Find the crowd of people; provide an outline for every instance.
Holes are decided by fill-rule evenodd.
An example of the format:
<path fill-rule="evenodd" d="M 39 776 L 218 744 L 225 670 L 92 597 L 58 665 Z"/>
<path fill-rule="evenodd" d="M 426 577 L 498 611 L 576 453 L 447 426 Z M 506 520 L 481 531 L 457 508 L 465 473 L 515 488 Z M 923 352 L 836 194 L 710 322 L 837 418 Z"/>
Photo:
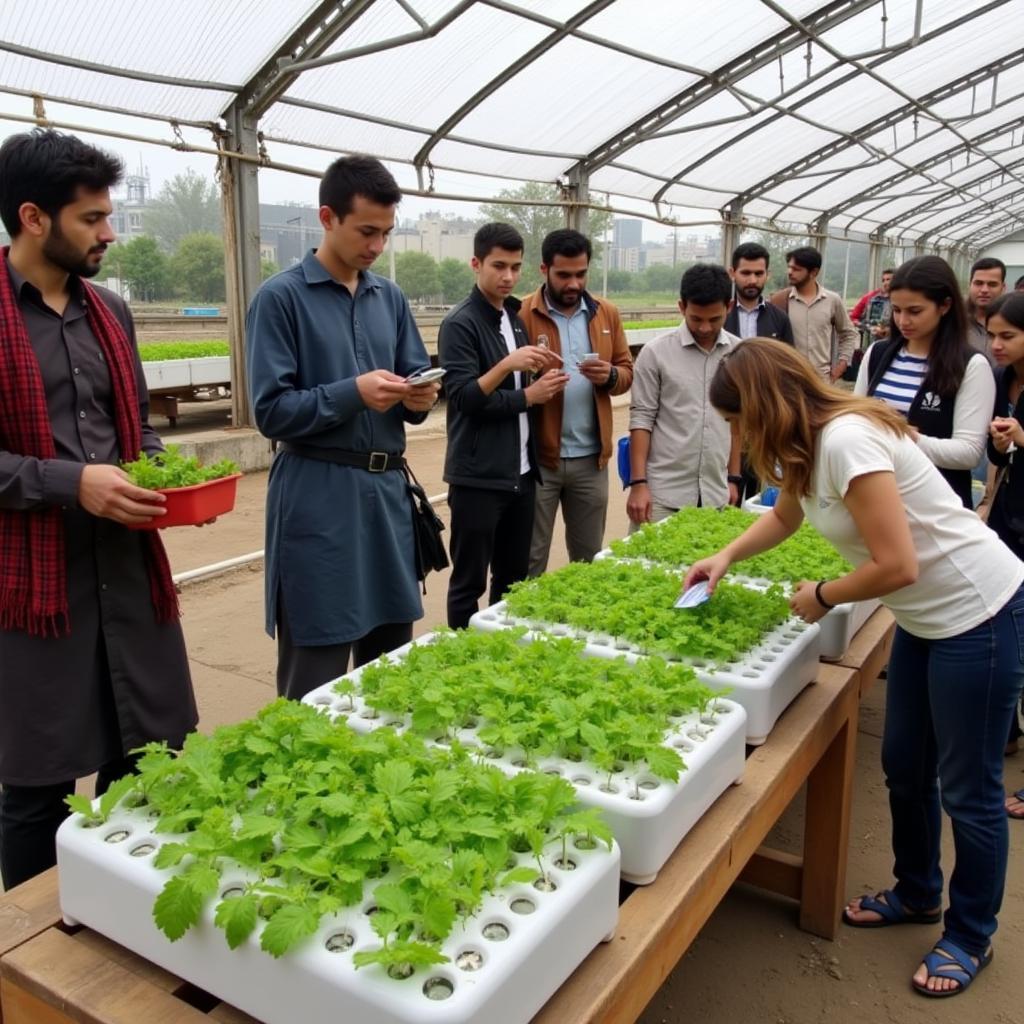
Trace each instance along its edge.
<path fill-rule="evenodd" d="M 514 582 L 545 572 L 559 509 L 571 560 L 590 561 L 604 544 L 613 448 L 612 398 L 629 393 L 628 517 L 633 530 L 689 506 L 723 507 L 764 484 L 779 488 L 778 503 L 735 542 L 691 567 L 684 585 L 705 580 L 712 591 L 732 563 L 783 541 L 807 518 L 855 567 L 841 579 L 801 582 L 790 599 L 793 613 L 813 623 L 839 603 L 879 598 L 898 622 L 888 676 L 883 766 L 890 795 L 895 885 L 851 901 L 843 917 L 854 928 L 941 921 L 944 883 L 939 861 L 941 810 L 952 819 L 956 852 L 942 934 L 913 976 L 913 987 L 932 998 L 963 993 L 988 961 L 1005 879 L 1009 818 L 1024 818 L 1024 793 L 1003 795 L 1003 757 L 1018 745 L 1017 708 L 1024 678 L 1024 488 L 1014 458 L 1024 442 L 1024 278 L 1004 295 L 1006 267 L 992 257 L 973 264 L 966 301 L 948 263 L 925 255 L 883 272 L 881 283 L 848 313 L 841 297 L 821 284 L 822 253 L 803 245 L 786 254 L 789 287 L 765 297 L 771 254 L 759 244 L 740 244 L 726 267 L 699 263 L 681 275 L 678 326 L 643 346 L 634 364 L 618 310 L 586 288 L 593 245 L 576 230 L 555 230 L 542 241 L 540 288 L 517 299 L 525 242 L 510 224 L 488 223 L 476 232 L 471 263 L 476 285 L 445 317 L 437 340 L 447 418 L 446 480 L 451 518 L 447 623 L 464 628 L 484 597 L 497 602 Z M 97 792 L 133 767 L 133 750 L 154 739 L 178 746 L 198 720 L 174 591 L 158 532 L 130 530 L 163 514 L 161 495 L 132 486 L 118 463 L 163 447 L 148 422 L 147 396 L 130 313 L 115 294 L 90 284 L 113 237 L 109 191 L 123 173 L 118 160 L 72 137 L 48 130 L 10 137 L 0 148 L 0 216 L 10 236 L 0 288 L 0 871 L 8 888 L 53 865 L 55 832 L 76 779 L 98 771 Z M 371 269 L 393 229 L 401 190 L 378 160 L 354 155 L 333 162 L 320 183 L 321 244 L 259 288 L 246 316 L 247 376 L 255 422 L 275 447 L 266 500 L 266 629 L 277 641 L 277 692 L 292 699 L 408 641 L 422 610 L 405 455 L 405 426 L 422 422 L 441 398 L 441 382 L 416 379 L 431 363 L 403 292 Z M 978 514 L 972 476 L 980 472 L 988 485 Z M 855 371 L 853 393 L 837 384 Z"/>

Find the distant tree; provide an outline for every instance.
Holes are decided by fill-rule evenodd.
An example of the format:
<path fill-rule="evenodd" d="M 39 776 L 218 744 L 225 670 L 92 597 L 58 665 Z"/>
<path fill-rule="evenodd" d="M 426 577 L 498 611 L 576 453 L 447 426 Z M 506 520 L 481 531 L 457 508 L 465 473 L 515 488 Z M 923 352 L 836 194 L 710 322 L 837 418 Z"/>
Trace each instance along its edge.
<path fill-rule="evenodd" d="M 280 269 L 276 261 L 266 258 L 261 260 L 261 280 L 265 280 L 279 272 Z"/>
<path fill-rule="evenodd" d="M 524 238 L 525 252 L 523 271 L 517 293 L 524 294 L 537 288 L 541 280 L 539 267 L 541 259 L 541 245 L 544 237 L 552 231 L 566 226 L 565 211 L 557 207 L 500 203 L 501 199 L 518 200 L 531 202 L 558 201 L 561 192 L 555 185 L 536 182 L 529 182 L 518 188 L 502 190 L 499 194 L 499 202 L 481 205 L 481 215 L 488 221 L 500 221 L 511 224 L 518 229 Z M 590 210 L 588 234 L 592 242 L 595 257 L 599 257 L 602 249 L 600 242 L 610 215 L 602 211 Z"/>
<path fill-rule="evenodd" d="M 609 270 L 607 276 L 607 287 L 609 293 L 620 293 L 634 290 L 638 290 L 635 280 L 635 275 L 628 271 L 622 270 Z"/>
<path fill-rule="evenodd" d="M 185 173 L 177 175 L 165 184 L 145 212 L 144 223 L 147 233 L 154 235 L 167 251 L 174 250 L 186 235 L 204 233 L 221 234 L 221 208 L 219 191 L 215 183 L 198 175 L 190 168 Z"/>
<path fill-rule="evenodd" d="M 446 303 L 455 303 L 466 297 L 472 289 L 475 282 L 475 276 L 468 263 L 452 258 L 446 258 L 440 262 L 438 269 L 442 296 Z"/>
<path fill-rule="evenodd" d="M 161 250 L 155 238 L 143 235 L 113 247 L 110 253 L 117 253 L 117 275 L 128 284 L 132 301 L 152 301 L 169 296 L 168 258 Z"/>
<path fill-rule="evenodd" d="M 651 292 L 678 292 L 681 277 L 685 267 L 680 264 L 674 267 L 666 264 L 657 264 L 647 267 L 638 274 L 640 290 Z"/>
<path fill-rule="evenodd" d="M 222 239 L 209 232 L 198 232 L 183 237 L 170 261 L 170 268 L 180 294 L 185 298 L 208 302 L 223 302 L 225 298 L 224 248 Z"/>
<path fill-rule="evenodd" d="M 437 264 L 433 257 L 427 253 L 408 251 L 395 255 L 395 281 L 408 299 L 416 301 L 434 298 L 441 293 L 441 284 Z"/>

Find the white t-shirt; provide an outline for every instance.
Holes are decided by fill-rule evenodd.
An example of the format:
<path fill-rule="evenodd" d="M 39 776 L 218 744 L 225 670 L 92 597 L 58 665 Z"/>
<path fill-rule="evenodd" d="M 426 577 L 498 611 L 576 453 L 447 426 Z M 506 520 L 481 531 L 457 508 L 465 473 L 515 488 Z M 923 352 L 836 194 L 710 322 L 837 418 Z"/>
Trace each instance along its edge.
<path fill-rule="evenodd" d="M 973 628 L 998 613 L 1024 580 L 1024 565 L 973 512 L 965 508 L 924 452 L 907 436 L 898 437 L 859 414 L 844 414 L 825 425 L 817 441 L 810 496 L 800 499 L 806 517 L 855 567 L 870 559 L 870 553 L 842 499 L 855 477 L 878 471 L 893 472 L 908 519 L 920 570 L 916 582 L 879 599 L 891 610 L 898 624 L 912 635 L 925 639 L 949 638 Z"/>
<path fill-rule="evenodd" d="M 530 464 L 528 450 L 529 428 L 528 414 L 524 412 L 519 415 L 519 425 L 521 474 L 526 474 L 530 472 Z M 516 350 L 517 346 L 509 315 L 507 310 L 502 310 L 501 323 L 501 331 L 510 355 Z M 517 390 L 521 387 L 522 375 L 518 370 L 513 372 L 514 386 Z"/>

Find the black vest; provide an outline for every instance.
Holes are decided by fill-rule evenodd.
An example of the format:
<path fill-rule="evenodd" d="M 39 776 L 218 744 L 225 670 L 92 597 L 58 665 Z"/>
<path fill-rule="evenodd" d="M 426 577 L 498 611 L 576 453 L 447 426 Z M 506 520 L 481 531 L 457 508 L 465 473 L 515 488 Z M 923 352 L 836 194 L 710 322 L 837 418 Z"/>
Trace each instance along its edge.
<path fill-rule="evenodd" d="M 907 422 L 924 435 L 943 439 L 952 437 L 956 396 L 941 396 L 922 387 L 918 390 L 907 413 Z M 868 395 L 873 396 L 883 376 L 904 344 L 901 339 L 874 344 L 869 353 L 869 374 Z M 968 509 L 973 508 L 971 470 L 955 470 L 936 467 Z"/>

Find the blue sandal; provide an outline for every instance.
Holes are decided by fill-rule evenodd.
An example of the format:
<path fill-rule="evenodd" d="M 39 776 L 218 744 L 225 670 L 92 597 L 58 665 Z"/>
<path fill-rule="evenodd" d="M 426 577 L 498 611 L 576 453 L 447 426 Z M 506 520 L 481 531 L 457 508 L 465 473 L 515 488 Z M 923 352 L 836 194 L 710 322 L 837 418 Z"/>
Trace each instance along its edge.
<path fill-rule="evenodd" d="M 921 995 L 932 998 L 943 998 L 957 995 L 965 991 L 981 971 L 991 962 L 993 955 L 991 947 L 976 963 L 969 954 L 946 938 L 941 938 L 922 960 L 928 972 L 928 979 L 937 978 L 949 979 L 957 983 L 957 987 L 946 990 L 932 990 L 914 980 L 911 981 L 914 988 Z"/>
<path fill-rule="evenodd" d="M 872 896 L 868 895 L 861 896 L 860 909 L 881 915 L 881 920 L 860 921 L 851 917 L 844 908 L 843 921 L 846 925 L 857 928 L 878 928 L 904 924 L 934 924 L 942 919 L 942 908 L 926 911 L 914 909 L 906 906 L 893 890 L 885 890 Z"/>

